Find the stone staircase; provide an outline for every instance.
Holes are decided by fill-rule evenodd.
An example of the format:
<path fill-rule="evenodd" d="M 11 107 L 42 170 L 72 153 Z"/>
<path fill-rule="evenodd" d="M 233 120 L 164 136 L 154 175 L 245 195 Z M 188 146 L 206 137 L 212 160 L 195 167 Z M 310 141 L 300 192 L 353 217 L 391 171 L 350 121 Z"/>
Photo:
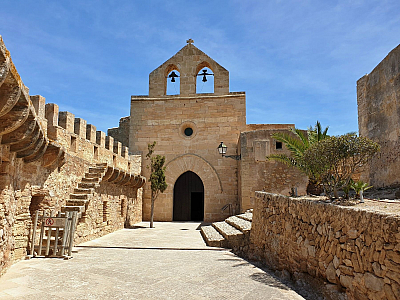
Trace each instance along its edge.
<path fill-rule="evenodd" d="M 92 198 L 95 188 L 99 186 L 100 183 L 108 168 L 107 163 L 103 163 L 101 164 L 96 164 L 96 167 L 90 167 L 88 173 L 85 173 L 85 175 L 78 184 L 78 187 L 74 189 L 74 192 L 70 194 L 70 198 L 67 201 L 65 206 L 61 207 L 61 212 L 74 211 L 78 211 L 78 219 L 84 217 L 87 208 L 91 198 Z"/>
<path fill-rule="evenodd" d="M 245 213 L 230 217 L 220 222 L 215 222 L 208 226 L 201 227 L 201 233 L 205 242 L 208 246 L 215 247 L 231 248 L 235 251 L 240 251 L 241 248 L 247 246 L 249 242 L 250 233 L 252 221 L 252 210 L 245 211 Z"/>
<path fill-rule="evenodd" d="M 99 187 L 101 181 L 106 181 L 110 183 L 121 185 L 128 185 L 133 188 L 140 188 L 145 184 L 146 180 L 145 176 L 131 174 L 110 166 L 106 163 L 99 163 L 94 167 L 90 167 L 88 171 L 78 184 L 78 187 L 74 189 L 74 192 L 70 194 L 69 200 L 66 201 L 66 205 L 61 207 L 61 212 L 64 213 L 70 211 L 78 211 L 78 220 L 84 220 L 86 210 L 91 199 L 93 197 L 95 188 Z"/>

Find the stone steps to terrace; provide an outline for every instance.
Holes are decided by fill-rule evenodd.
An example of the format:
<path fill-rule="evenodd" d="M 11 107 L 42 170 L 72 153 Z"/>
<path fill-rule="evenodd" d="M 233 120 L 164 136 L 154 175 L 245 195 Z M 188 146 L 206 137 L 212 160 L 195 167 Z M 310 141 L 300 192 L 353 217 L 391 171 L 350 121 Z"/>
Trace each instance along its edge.
<path fill-rule="evenodd" d="M 201 233 L 207 245 L 213 247 L 217 247 L 230 248 L 236 251 L 248 244 L 249 240 L 250 233 L 252 221 L 252 210 L 250 210 L 245 213 L 236 216 L 232 216 L 228 218 L 224 221 L 219 222 L 215 222 L 208 226 L 201 227 Z"/>
<path fill-rule="evenodd" d="M 114 184 L 130 185 L 133 188 L 140 188 L 146 183 L 146 178 L 140 175 L 129 174 L 110 166 L 106 163 L 100 163 L 93 167 L 89 167 L 89 172 L 87 172 L 78 184 L 78 187 L 74 189 L 73 193 L 71 193 L 65 205 L 61 207 L 61 212 L 78 211 L 78 220 L 85 217 L 85 213 L 89 203 L 94 194 L 95 188 L 100 186 L 100 182 L 104 180 Z"/>
<path fill-rule="evenodd" d="M 61 207 L 61 212 L 74 211 L 78 211 L 78 219 L 83 218 L 90 200 L 93 195 L 95 187 L 99 186 L 100 182 L 105 174 L 107 170 L 107 164 L 99 164 L 95 167 L 90 167 L 88 173 L 85 173 L 85 175 L 78 184 L 78 188 L 75 188 L 73 193 L 70 194 L 69 200 L 67 200 L 66 205 Z"/>

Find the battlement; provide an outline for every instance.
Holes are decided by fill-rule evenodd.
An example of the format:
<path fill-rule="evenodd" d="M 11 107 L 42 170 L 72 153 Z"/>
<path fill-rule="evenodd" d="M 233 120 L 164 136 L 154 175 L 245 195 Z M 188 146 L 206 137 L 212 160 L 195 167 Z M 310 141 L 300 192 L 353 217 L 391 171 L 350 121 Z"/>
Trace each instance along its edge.
<path fill-rule="evenodd" d="M 114 140 L 114 138 L 101 131 L 96 131 L 96 126 L 87 123 L 85 119 L 75 117 L 73 113 L 66 111 L 59 111 L 59 105 L 52 103 L 45 103 L 45 98 L 39 95 L 30 97 L 33 103 L 38 117 L 42 123 L 50 140 L 55 141 L 63 147 L 66 153 L 86 160 L 93 164 L 98 163 L 105 163 L 116 168 L 132 173 L 138 173 L 139 170 L 130 169 L 135 165 L 130 163 L 133 159 L 127 147 L 123 146 L 121 142 Z"/>

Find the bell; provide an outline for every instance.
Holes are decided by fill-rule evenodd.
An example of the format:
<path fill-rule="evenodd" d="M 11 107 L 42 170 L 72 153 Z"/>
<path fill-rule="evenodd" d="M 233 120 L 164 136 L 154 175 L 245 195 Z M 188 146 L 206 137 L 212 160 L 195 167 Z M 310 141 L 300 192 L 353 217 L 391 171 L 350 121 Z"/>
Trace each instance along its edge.
<path fill-rule="evenodd" d="M 175 82 L 175 78 L 178 77 L 179 77 L 173 70 L 168 77 L 171 78 L 171 82 Z"/>
<path fill-rule="evenodd" d="M 204 75 L 202 81 L 205 82 L 207 81 L 206 75 Z"/>

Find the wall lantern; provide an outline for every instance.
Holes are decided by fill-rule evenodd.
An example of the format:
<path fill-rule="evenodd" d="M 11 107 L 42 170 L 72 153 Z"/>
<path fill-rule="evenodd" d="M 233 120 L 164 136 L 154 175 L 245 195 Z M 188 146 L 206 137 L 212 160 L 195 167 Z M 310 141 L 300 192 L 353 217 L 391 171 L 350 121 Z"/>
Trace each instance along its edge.
<path fill-rule="evenodd" d="M 219 154 L 223 155 L 222 156 L 222 157 L 231 158 L 237 160 L 241 160 L 241 155 L 226 155 L 227 150 L 227 146 L 222 142 L 221 142 L 217 149 L 218 149 Z"/>

